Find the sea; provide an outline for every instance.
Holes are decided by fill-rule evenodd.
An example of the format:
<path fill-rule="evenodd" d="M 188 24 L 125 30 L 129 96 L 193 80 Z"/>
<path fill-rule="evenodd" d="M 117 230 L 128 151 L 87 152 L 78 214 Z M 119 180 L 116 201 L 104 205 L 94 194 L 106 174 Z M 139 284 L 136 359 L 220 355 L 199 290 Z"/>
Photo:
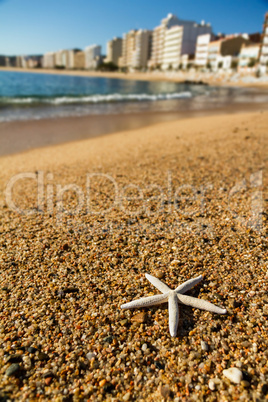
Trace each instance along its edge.
<path fill-rule="evenodd" d="M 75 116 L 130 113 L 156 112 L 196 111 L 220 108 L 230 104 L 263 103 L 268 102 L 267 92 L 262 92 L 258 90 L 232 87 L 217 87 L 200 84 L 153 81 L 147 81 L 66 75 L 39 73 L 0 71 L 0 122 L 54 118 Z"/>

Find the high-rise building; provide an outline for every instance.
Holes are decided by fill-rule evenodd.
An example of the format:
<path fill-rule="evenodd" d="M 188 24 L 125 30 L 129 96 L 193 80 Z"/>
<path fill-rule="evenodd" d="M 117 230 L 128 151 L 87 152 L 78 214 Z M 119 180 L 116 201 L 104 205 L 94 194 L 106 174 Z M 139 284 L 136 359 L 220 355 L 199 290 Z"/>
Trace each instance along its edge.
<path fill-rule="evenodd" d="M 262 73 L 266 73 L 268 66 L 268 11 L 265 15 L 265 20 L 263 26 L 263 30 L 261 46 L 260 51 L 260 60 L 259 58 L 260 66 L 260 70 Z"/>
<path fill-rule="evenodd" d="M 160 67 L 162 65 L 163 59 L 164 48 L 165 38 L 165 34 L 166 30 L 174 26 L 178 26 L 179 22 L 178 18 L 174 15 L 170 13 L 166 18 L 162 19 L 161 24 L 154 29 L 152 35 L 152 48 L 151 57 L 148 63 L 148 66 L 152 68 Z"/>
<path fill-rule="evenodd" d="M 106 62 L 111 62 L 118 66 L 119 60 L 119 59 L 122 55 L 122 42 L 123 44 L 122 38 L 116 37 L 111 40 L 107 42 L 107 49 Z"/>
<path fill-rule="evenodd" d="M 132 56 L 135 49 L 135 42 L 136 30 L 132 30 L 123 35 L 122 51 L 122 55 L 119 59 L 119 66 L 122 67 L 130 67 L 132 63 Z"/>
<path fill-rule="evenodd" d="M 179 20 L 179 24 L 177 25 L 183 26 L 183 36 L 181 54 L 195 55 L 197 37 L 200 35 L 208 34 L 212 34 L 212 29 L 210 24 L 203 21 L 199 24 L 193 21 Z"/>
<path fill-rule="evenodd" d="M 48 52 L 43 55 L 42 63 L 42 67 L 45 68 L 55 68 L 55 53 L 53 52 Z"/>
<path fill-rule="evenodd" d="M 85 53 L 79 49 L 72 49 L 68 51 L 67 57 L 67 61 L 66 68 L 71 69 L 84 69 L 85 67 Z"/>
<path fill-rule="evenodd" d="M 123 35 L 123 40 L 122 55 L 119 60 L 119 66 L 125 68 L 131 68 L 135 69 L 146 68 L 148 60 L 150 56 L 151 44 L 151 35 L 152 35 L 151 31 L 145 30 L 132 30 L 127 33 Z"/>
<path fill-rule="evenodd" d="M 135 35 L 135 48 L 132 55 L 131 66 L 131 67 L 135 69 L 146 68 L 148 60 L 149 60 L 151 48 L 151 42 L 152 32 L 147 30 L 138 30 Z"/>
<path fill-rule="evenodd" d="M 67 64 L 68 50 L 57 50 L 59 51 L 55 52 L 55 67 L 62 68 L 66 68 Z"/>
<path fill-rule="evenodd" d="M 194 55 L 195 52 L 196 42 L 198 35 L 209 33 L 212 33 L 212 29 L 210 24 L 206 24 L 203 20 L 199 25 L 195 21 L 191 21 L 183 20 L 178 18 L 174 15 L 170 13 L 167 17 L 162 20 L 160 26 L 156 27 L 153 32 L 152 49 L 152 55 L 148 65 L 150 68 L 161 67 L 163 63 L 163 59 L 164 55 L 167 51 L 165 51 L 165 44 L 169 44 L 169 40 L 165 41 L 166 33 L 169 37 L 169 29 L 175 26 L 183 27 L 182 35 L 182 39 L 180 49 L 180 56 L 186 54 L 190 55 Z"/>
<path fill-rule="evenodd" d="M 167 29 L 165 33 L 164 48 L 162 60 L 162 70 L 173 69 L 178 69 L 180 64 L 181 54 L 182 43 L 183 31 L 183 26 L 174 26 L 168 29 Z"/>
<path fill-rule="evenodd" d="M 92 45 L 87 47 L 86 47 L 84 51 L 85 55 L 85 68 L 87 69 L 94 70 L 97 68 L 101 61 L 101 46 L 97 45 Z"/>

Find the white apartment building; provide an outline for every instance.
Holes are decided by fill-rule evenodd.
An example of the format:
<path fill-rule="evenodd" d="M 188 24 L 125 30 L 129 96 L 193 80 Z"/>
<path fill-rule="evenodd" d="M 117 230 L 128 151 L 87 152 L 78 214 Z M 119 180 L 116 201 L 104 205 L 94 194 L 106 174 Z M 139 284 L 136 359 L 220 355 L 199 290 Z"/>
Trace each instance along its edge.
<path fill-rule="evenodd" d="M 67 63 L 66 68 L 71 69 L 84 69 L 85 67 L 85 53 L 79 49 L 72 49 L 68 51 L 67 59 Z"/>
<path fill-rule="evenodd" d="M 131 67 L 135 69 L 146 68 L 150 53 L 151 39 L 152 32 L 147 30 L 140 30 L 135 33 L 135 48 L 132 54 Z"/>
<path fill-rule="evenodd" d="M 123 42 L 122 38 L 116 37 L 111 40 L 107 42 L 107 51 L 106 62 L 111 62 L 118 66 L 119 62 L 119 59 L 122 55 L 122 48 Z"/>
<path fill-rule="evenodd" d="M 135 69 L 146 68 L 147 64 L 149 58 L 151 45 L 151 31 L 145 30 L 132 30 L 127 33 L 123 35 L 123 39 L 122 56 L 119 60 L 119 66 L 125 68 Z"/>
<path fill-rule="evenodd" d="M 162 59 L 162 70 L 173 69 L 178 69 L 180 64 L 181 54 L 182 43 L 183 31 L 184 28 L 180 26 L 174 26 L 166 30 L 164 40 L 164 47 Z"/>
<path fill-rule="evenodd" d="M 94 70 L 97 68 L 101 61 L 101 46 L 97 45 L 92 45 L 87 47 L 86 47 L 84 51 L 85 55 L 85 68 L 87 69 Z"/>
<path fill-rule="evenodd" d="M 55 53 L 53 52 L 48 52 L 43 55 L 42 63 L 42 67 L 45 68 L 55 68 Z"/>
<path fill-rule="evenodd" d="M 195 59 L 195 65 L 198 67 L 206 67 L 206 66 L 208 62 L 209 44 L 211 40 L 211 34 L 205 34 L 203 35 L 199 35 L 197 38 L 196 46 Z"/>
<path fill-rule="evenodd" d="M 148 62 L 148 67 L 154 68 L 156 67 L 160 67 L 162 64 L 163 60 L 163 56 L 166 30 L 178 25 L 178 18 L 174 15 L 170 13 L 169 13 L 166 18 L 162 19 L 160 26 L 156 27 L 153 31 L 152 36 L 152 48 L 150 60 Z"/>
<path fill-rule="evenodd" d="M 124 33 L 123 36 L 122 51 L 122 55 L 119 59 L 119 66 L 122 68 L 130 67 L 132 63 L 133 52 L 135 51 L 135 43 L 136 30 L 132 30 L 127 33 Z"/>
<path fill-rule="evenodd" d="M 59 51 L 55 52 L 55 66 L 58 67 L 62 67 L 66 68 L 67 63 L 67 59 L 68 51 L 66 50 L 57 50 Z"/>
<path fill-rule="evenodd" d="M 212 34 L 212 29 L 210 24 L 208 22 L 207 24 L 203 21 L 199 24 L 193 21 L 188 21 L 179 19 L 179 21 L 178 25 L 183 26 L 183 35 L 181 53 L 182 54 L 195 55 L 197 37 L 200 35 L 208 34 Z"/>
<path fill-rule="evenodd" d="M 268 68 L 268 11 L 265 16 L 265 19 L 263 27 L 262 42 L 260 52 L 260 61 L 259 59 L 260 65 L 260 70 L 262 73 L 266 73 Z"/>
<path fill-rule="evenodd" d="M 181 20 L 171 13 L 161 21 L 161 25 L 155 28 L 153 32 L 152 45 L 152 55 L 150 60 L 148 63 L 148 67 L 154 68 L 162 65 L 163 61 L 164 50 L 165 42 L 165 36 L 169 29 L 175 26 L 183 27 L 182 42 L 180 50 L 180 55 L 185 54 L 192 55 L 195 53 L 196 43 L 197 37 L 202 34 L 212 33 L 212 29 L 210 24 L 206 24 L 203 20 L 200 25 L 193 21 Z"/>
<path fill-rule="evenodd" d="M 250 62 L 258 61 L 259 56 L 260 52 L 260 44 L 256 43 L 252 44 L 248 44 L 250 45 L 243 44 L 241 49 L 239 57 L 239 62 L 238 67 L 239 65 L 239 70 L 247 69 L 249 66 Z"/>

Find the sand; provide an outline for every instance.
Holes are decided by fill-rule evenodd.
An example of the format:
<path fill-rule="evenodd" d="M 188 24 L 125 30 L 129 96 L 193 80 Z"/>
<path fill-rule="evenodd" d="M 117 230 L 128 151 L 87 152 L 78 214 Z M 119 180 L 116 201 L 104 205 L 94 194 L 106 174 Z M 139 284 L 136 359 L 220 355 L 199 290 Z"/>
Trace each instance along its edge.
<path fill-rule="evenodd" d="M 205 73 L 192 71 L 188 72 L 161 72 L 157 71 L 149 72 L 131 72 L 127 73 L 117 72 L 105 72 L 81 70 L 68 70 L 46 69 L 29 69 L 6 67 L 0 67 L 0 71 L 5 71 L 41 73 L 49 74 L 68 75 L 91 77 L 97 77 L 121 79 L 149 81 L 159 81 L 182 82 L 186 81 L 199 82 L 201 81 L 210 85 L 223 86 L 253 87 L 267 89 L 268 87 L 268 80 L 264 80 L 262 79 L 256 80 L 255 75 L 246 73 L 237 74 L 236 72 L 230 73 L 229 72 L 215 73 L 209 72 Z"/>
<path fill-rule="evenodd" d="M 221 105 L 214 103 L 209 105 L 205 104 L 198 110 L 184 110 L 181 107 L 178 111 L 168 112 L 149 112 L 95 115 L 65 117 L 35 120 L 0 122 L 0 157 L 9 154 L 14 154 L 32 149 L 92 138 L 122 131 L 132 130 L 152 125 L 161 122 L 189 119 L 193 119 L 202 116 L 225 115 L 226 113 L 233 114 L 249 111 L 264 111 L 268 109 L 268 105 L 264 103 L 254 103 L 250 102 L 245 102 Z"/>
<path fill-rule="evenodd" d="M 267 256 L 267 201 L 265 164 L 267 157 L 267 133 L 268 111 L 200 117 L 159 123 L 146 127 L 1 157 L 0 202 L 0 288 L 1 396 L 12 400 L 95 401 L 159 401 L 171 399 L 175 401 L 266 400 L 268 391 Z M 168 311 L 165 305 L 142 310 L 122 311 L 119 306 L 134 299 L 159 293 L 144 277 L 146 272 L 158 277 L 173 289 L 186 280 L 202 274 L 205 279 L 188 293 L 192 296 L 202 298 L 228 310 L 224 316 L 181 306 L 177 338 L 171 338 L 168 329 Z M 238 384 L 227 378 L 222 370 L 237 367 L 240 378 Z M 39 187 L 39 199 L 37 204 L 37 183 Z"/>

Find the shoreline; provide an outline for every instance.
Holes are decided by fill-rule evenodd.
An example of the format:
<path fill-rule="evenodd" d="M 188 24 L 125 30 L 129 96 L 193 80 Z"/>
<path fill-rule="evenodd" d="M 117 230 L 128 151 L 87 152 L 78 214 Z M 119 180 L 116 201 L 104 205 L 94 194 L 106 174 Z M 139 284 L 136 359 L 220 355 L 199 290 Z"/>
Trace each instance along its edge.
<path fill-rule="evenodd" d="M 40 148 L 68 143 L 72 143 L 102 136 L 109 136 L 120 132 L 152 127 L 159 123 L 173 121 L 189 120 L 201 117 L 217 116 L 224 115 L 232 115 L 242 113 L 249 113 L 267 110 L 267 104 L 256 103 L 250 104 L 238 103 L 234 105 L 227 105 L 215 109 L 193 110 L 182 110 L 174 112 L 145 112 L 133 113 L 77 116 L 20 121 L 0 122 L 0 158 L 9 155 L 26 152 L 30 150 Z"/>
<path fill-rule="evenodd" d="M 188 72 L 137 72 L 133 73 L 131 72 L 127 73 L 117 72 L 104 72 L 81 70 L 68 70 L 46 69 L 29 69 L 10 67 L 0 67 L 0 71 L 20 72 L 27 73 L 46 74 L 63 75 L 76 76 L 106 78 L 130 80 L 153 81 L 168 81 L 178 83 L 182 83 L 185 81 L 191 81 L 194 83 L 202 81 L 205 84 L 214 86 L 239 87 L 266 89 L 268 89 L 268 81 L 248 82 L 243 82 L 243 77 L 254 77 L 251 75 L 241 74 L 242 79 L 234 81 L 230 80 L 231 76 L 225 73 L 219 74 L 195 72 L 196 73 Z"/>

